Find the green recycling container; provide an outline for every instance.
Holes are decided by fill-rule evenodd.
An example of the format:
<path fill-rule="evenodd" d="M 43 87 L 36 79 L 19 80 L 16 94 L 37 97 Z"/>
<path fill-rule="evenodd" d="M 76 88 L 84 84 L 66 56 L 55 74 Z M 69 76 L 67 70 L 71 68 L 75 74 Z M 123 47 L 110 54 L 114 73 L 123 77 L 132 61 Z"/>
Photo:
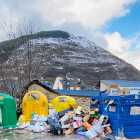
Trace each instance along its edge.
<path fill-rule="evenodd" d="M 6 129 L 11 127 L 12 128 L 16 127 L 17 119 L 16 108 L 15 99 L 11 96 L 6 94 L 0 93 L 0 128 Z"/>

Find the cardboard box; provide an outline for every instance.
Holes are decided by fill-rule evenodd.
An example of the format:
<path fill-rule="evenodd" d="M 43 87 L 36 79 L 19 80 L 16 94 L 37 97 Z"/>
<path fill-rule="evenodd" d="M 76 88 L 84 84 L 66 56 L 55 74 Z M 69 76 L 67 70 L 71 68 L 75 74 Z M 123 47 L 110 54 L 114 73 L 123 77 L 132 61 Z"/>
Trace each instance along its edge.
<path fill-rule="evenodd" d="M 112 128 L 111 130 L 110 126 L 107 126 L 105 129 L 105 133 L 109 132 L 107 133 L 111 134 L 112 132 Z"/>
<path fill-rule="evenodd" d="M 84 118 L 74 116 L 73 119 L 74 120 L 78 121 L 76 120 L 82 120 Z"/>
<path fill-rule="evenodd" d="M 65 128 L 69 128 L 70 126 L 70 124 L 65 124 L 67 125 L 62 125 L 63 130 Z"/>
<path fill-rule="evenodd" d="M 130 89 L 128 88 L 123 88 L 123 89 L 120 95 L 129 95 L 130 93 Z"/>
<path fill-rule="evenodd" d="M 99 119 L 95 118 L 92 122 L 92 124 L 96 125 L 99 121 Z"/>
<path fill-rule="evenodd" d="M 118 96 L 122 95 L 122 90 L 120 90 L 120 85 L 110 85 L 109 87 L 108 85 L 108 90 L 109 96 Z"/>
<path fill-rule="evenodd" d="M 90 114 L 86 115 L 83 119 L 84 122 L 86 122 L 90 119 L 90 115 L 88 115 Z"/>
<path fill-rule="evenodd" d="M 99 112 L 97 111 L 100 109 L 96 108 L 92 108 L 91 110 L 90 108 L 89 114 L 95 114 L 95 111 Z"/>
<path fill-rule="evenodd" d="M 66 130 L 68 131 L 64 131 L 64 134 L 67 135 L 71 134 L 72 133 L 71 129 Z"/>
<path fill-rule="evenodd" d="M 71 125 L 69 128 L 71 131 L 71 133 L 74 133 L 74 129 Z"/>

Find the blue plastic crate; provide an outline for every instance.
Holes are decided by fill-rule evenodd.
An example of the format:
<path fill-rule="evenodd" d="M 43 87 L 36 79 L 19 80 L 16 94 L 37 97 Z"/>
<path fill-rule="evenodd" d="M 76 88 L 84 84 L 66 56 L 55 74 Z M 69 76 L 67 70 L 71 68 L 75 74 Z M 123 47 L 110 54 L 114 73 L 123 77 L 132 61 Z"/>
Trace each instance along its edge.
<path fill-rule="evenodd" d="M 108 96 L 102 97 L 102 113 L 103 115 L 107 115 L 109 118 L 108 122 L 111 124 L 111 127 L 115 136 L 118 136 L 123 137 L 123 136 L 127 138 L 136 138 L 140 137 L 140 113 L 136 114 L 131 114 L 133 108 L 136 107 L 140 107 L 140 96 L 138 95 L 129 95 L 125 96 L 125 95 L 123 96 Z M 107 103 L 105 103 L 105 100 L 114 100 L 116 101 L 112 104 L 108 106 L 107 107 Z"/>

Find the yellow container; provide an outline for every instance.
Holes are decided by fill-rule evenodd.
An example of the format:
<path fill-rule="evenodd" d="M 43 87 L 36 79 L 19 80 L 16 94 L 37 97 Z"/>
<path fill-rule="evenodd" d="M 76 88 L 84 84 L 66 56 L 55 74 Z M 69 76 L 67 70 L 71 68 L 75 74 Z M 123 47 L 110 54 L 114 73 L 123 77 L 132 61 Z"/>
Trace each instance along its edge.
<path fill-rule="evenodd" d="M 42 93 L 38 91 L 31 91 L 26 94 L 25 95 L 22 102 L 22 113 L 25 117 L 26 118 L 26 122 L 30 122 L 32 119 L 31 117 L 32 113 L 37 113 L 38 115 L 42 115 L 47 116 L 48 114 L 48 101 L 45 95 Z"/>
<path fill-rule="evenodd" d="M 52 100 L 53 107 L 55 108 L 55 109 L 57 113 L 71 108 L 70 104 L 71 105 L 76 105 L 76 102 L 74 98 L 67 96 L 60 96 L 55 98 Z"/>

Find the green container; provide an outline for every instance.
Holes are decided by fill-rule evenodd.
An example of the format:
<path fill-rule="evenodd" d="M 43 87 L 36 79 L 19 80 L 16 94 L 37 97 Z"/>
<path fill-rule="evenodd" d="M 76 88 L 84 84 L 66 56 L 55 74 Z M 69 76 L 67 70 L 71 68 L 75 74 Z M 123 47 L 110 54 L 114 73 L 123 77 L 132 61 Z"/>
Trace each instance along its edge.
<path fill-rule="evenodd" d="M 96 111 L 94 114 L 90 114 L 91 119 L 92 118 L 97 116 L 98 115 Z"/>
<path fill-rule="evenodd" d="M 16 108 L 15 99 L 11 96 L 6 94 L 0 93 L 0 128 L 6 129 L 12 127 L 12 128 L 16 127 L 17 119 Z"/>

